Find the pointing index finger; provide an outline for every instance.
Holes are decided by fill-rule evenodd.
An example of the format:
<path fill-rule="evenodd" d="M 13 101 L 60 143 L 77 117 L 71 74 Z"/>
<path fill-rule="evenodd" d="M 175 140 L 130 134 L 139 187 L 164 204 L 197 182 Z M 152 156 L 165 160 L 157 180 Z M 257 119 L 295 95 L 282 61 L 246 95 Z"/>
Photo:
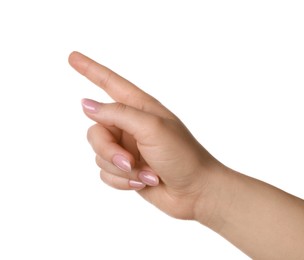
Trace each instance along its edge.
<path fill-rule="evenodd" d="M 82 54 L 78 52 L 72 52 L 69 57 L 69 62 L 72 67 L 78 72 L 89 79 L 92 82 L 103 89 L 111 98 L 118 102 L 140 109 L 146 110 L 145 108 L 147 104 L 155 103 L 155 105 L 160 106 L 160 105 L 154 98 L 143 91 L 130 82 L 114 72 L 108 68 L 98 63 Z"/>

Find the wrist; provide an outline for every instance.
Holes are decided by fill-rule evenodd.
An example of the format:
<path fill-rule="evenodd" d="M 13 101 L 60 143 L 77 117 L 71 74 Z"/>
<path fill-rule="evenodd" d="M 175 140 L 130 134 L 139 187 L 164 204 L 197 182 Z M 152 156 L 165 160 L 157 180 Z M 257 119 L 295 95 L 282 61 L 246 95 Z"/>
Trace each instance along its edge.
<path fill-rule="evenodd" d="M 236 195 L 236 181 L 238 173 L 218 162 L 208 173 L 206 184 L 205 188 L 203 189 L 194 206 L 194 220 L 200 223 L 217 232 L 219 232 L 225 223 L 225 216 L 227 215 Z"/>

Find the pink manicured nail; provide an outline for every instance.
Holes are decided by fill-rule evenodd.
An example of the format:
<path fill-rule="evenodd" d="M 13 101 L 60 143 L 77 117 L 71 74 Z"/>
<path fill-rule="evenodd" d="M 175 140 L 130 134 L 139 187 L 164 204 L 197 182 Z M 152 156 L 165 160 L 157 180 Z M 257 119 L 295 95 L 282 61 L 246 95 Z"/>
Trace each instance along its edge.
<path fill-rule="evenodd" d="M 97 102 L 93 100 L 89 99 L 82 99 L 82 101 L 81 102 L 84 109 L 85 110 L 90 113 L 97 113 L 99 110 L 99 106 L 101 105 Z"/>
<path fill-rule="evenodd" d="M 115 155 L 112 160 L 114 165 L 116 165 L 119 169 L 124 171 L 127 172 L 131 172 L 131 165 L 128 159 L 127 160 L 124 156 L 120 155 Z"/>
<path fill-rule="evenodd" d="M 129 183 L 130 187 L 137 189 L 141 189 L 145 187 L 146 185 L 144 183 L 137 181 L 133 180 L 129 180 Z"/>
<path fill-rule="evenodd" d="M 159 183 L 159 178 L 154 174 L 148 171 L 141 171 L 138 176 L 141 181 L 146 184 L 150 186 L 157 186 Z"/>

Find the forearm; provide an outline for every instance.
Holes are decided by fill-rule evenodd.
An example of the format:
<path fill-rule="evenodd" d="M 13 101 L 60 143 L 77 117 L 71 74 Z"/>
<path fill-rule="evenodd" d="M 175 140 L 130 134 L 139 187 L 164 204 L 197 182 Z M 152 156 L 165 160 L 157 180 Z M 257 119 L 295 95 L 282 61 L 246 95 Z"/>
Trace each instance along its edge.
<path fill-rule="evenodd" d="M 206 205 L 197 208 L 202 210 L 202 214 L 197 212 L 197 220 L 215 231 L 225 238 L 249 256 L 255 259 L 304 259 L 304 201 L 270 185 L 223 167 L 220 171 L 214 174 L 210 178 L 209 187 L 208 192 L 205 193 L 205 197 L 201 203 Z"/>

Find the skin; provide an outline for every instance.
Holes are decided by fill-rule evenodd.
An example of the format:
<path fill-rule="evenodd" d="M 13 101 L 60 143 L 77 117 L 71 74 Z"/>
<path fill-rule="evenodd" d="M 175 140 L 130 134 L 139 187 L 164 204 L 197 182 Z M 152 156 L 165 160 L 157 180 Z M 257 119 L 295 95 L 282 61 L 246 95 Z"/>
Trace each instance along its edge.
<path fill-rule="evenodd" d="M 102 180 L 113 188 L 128 190 L 136 190 L 143 198 L 174 218 L 194 220 L 210 228 L 232 243 L 250 257 L 254 259 L 304 259 L 304 201 L 273 186 L 235 171 L 225 166 L 210 154 L 191 134 L 184 124 L 171 112 L 158 101 L 119 75 L 78 52 L 72 52 L 69 57 L 69 63 L 77 71 L 105 91 L 115 102 L 110 104 L 105 104 L 86 99 L 82 100 L 83 110 L 86 115 L 97 123 L 88 130 L 88 140 L 96 154 L 96 162 L 101 170 L 100 175 Z"/>

